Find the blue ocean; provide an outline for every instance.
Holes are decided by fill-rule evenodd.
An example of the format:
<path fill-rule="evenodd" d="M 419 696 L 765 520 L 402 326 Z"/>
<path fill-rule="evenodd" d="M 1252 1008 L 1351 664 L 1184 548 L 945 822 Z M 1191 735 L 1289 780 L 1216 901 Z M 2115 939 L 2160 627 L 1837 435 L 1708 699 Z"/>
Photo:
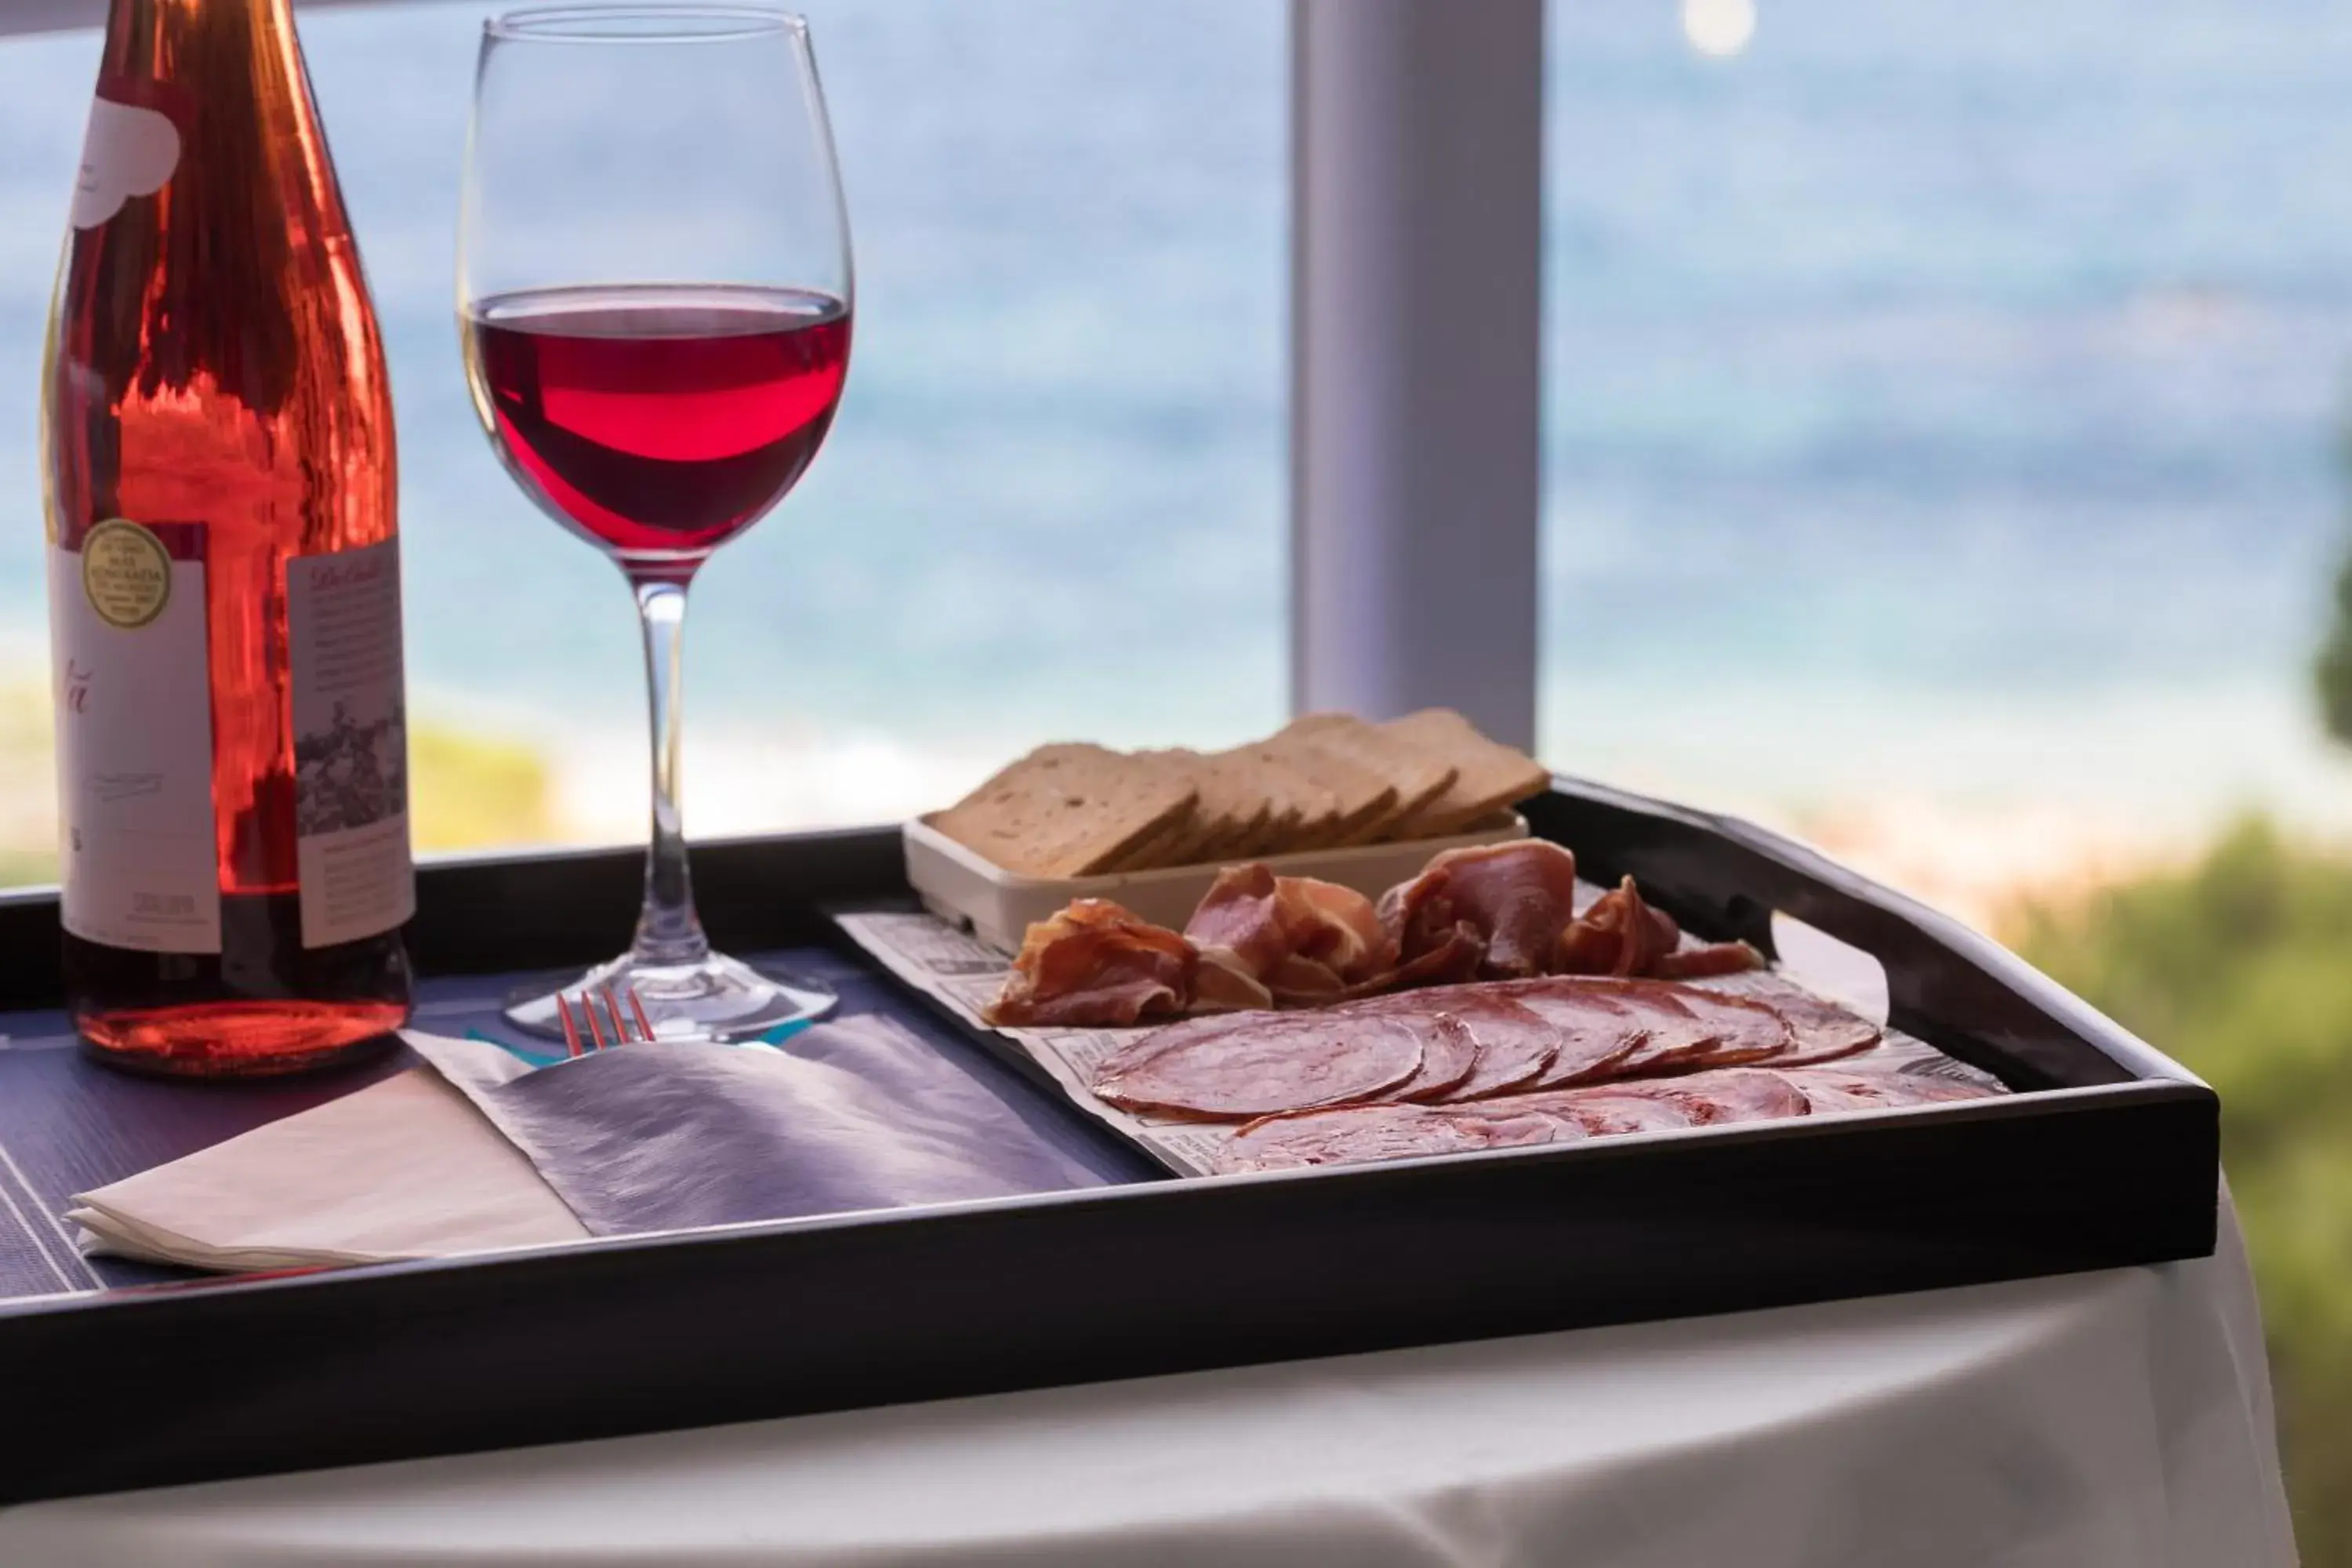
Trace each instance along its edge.
<path fill-rule="evenodd" d="M 1992 0 L 1966 7 L 1762 0 L 1753 40 L 1729 59 L 1695 50 L 1670 0 L 1556 5 L 1549 41 L 1544 752 L 1555 764 L 1841 832 L 1912 842 L 1990 822 L 2044 826 L 2001 847 L 2190 833 L 2246 805 L 2325 826 L 2352 822 L 2352 773 L 2319 739 L 2305 673 L 2350 529 L 2338 445 L 2352 411 L 2352 189 L 2336 155 L 2352 132 L 2352 8 L 2320 0 Z M 703 828 L 875 816 L 926 804 L 1039 739 L 1228 742 L 1278 722 L 1284 696 L 1287 8 L 1278 0 L 806 0 L 839 141 L 858 258 L 858 347 L 836 432 L 803 487 L 705 574 L 690 633 L 689 797 Z M 635 634 L 617 574 L 527 505 L 490 458 L 465 395 L 452 321 L 454 210 L 480 6 L 431 4 L 305 14 L 302 33 L 392 350 L 402 449 L 410 674 L 420 715 L 531 738 L 560 761 L 583 832 L 625 832 L 643 790 Z M 41 679 L 34 366 L 97 47 L 86 34 L 0 44 L 0 468 L 20 521 L 0 535 L 0 685 Z"/>

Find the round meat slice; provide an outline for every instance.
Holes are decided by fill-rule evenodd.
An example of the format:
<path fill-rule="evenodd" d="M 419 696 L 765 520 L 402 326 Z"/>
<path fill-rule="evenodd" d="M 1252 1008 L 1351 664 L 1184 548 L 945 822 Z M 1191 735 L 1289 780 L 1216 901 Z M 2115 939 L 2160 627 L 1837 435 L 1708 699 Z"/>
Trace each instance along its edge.
<path fill-rule="evenodd" d="M 1979 1085 L 1921 1074 L 1868 1073 L 1834 1070 L 1807 1069 L 1786 1073 L 1787 1079 L 1807 1098 L 1811 1113 L 1824 1115 L 1990 1098 L 1998 1092 Z"/>
<path fill-rule="evenodd" d="M 1515 983 L 1505 989 L 1510 1003 L 1538 1018 L 1553 1034 L 1553 1056 L 1535 1078 L 1523 1081 L 1530 1089 L 1551 1089 L 1614 1076 L 1620 1064 L 1644 1045 L 1659 1020 L 1630 1004 L 1618 982 L 1559 978 Z"/>
<path fill-rule="evenodd" d="M 1536 1081 L 1559 1055 L 1564 1034 L 1541 1016 L 1505 994 L 1488 993 L 1464 996 L 1452 1006 L 1478 1042 L 1478 1058 L 1475 1070 L 1443 1098 L 1449 1101 L 1477 1100 L 1506 1093 Z"/>
<path fill-rule="evenodd" d="M 1674 982 L 1619 981 L 1628 1004 L 1642 1011 L 1650 1026 L 1650 1037 L 1613 1068 L 1612 1078 L 1651 1077 L 1778 1059 L 1794 1040 L 1791 1026 L 1770 1007 L 1756 1001 Z"/>
<path fill-rule="evenodd" d="M 1688 1106 L 1675 1096 L 1644 1084 L 1605 1087 L 1545 1096 L 1549 1111 L 1578 1121 L 1591 1137 L 1685 1128 L 1695 1124 L 1696 1119 Z"/>
<path fill-rule="evenodd" d="M 1454 1014 L 1442 1010 L 1415 1016 L 1408 1015 L 1396 1018 L 1419 1035 L 1424 1053 L 1420 1069 L 1390 1097 L 1400 1100 L 1424 1101 L 1446 1098 L 1474 1074 L 1481 1058 L 1480 1043 L 1470 1028 Z"/>
<path fill-rule="evenodd" d="M 1107 1060 L 1092 1086 L 1100 1099 L 1125 1109 L 1208 1120 L 1243 1121 L 1370 1100 L 1408 1082 L 1422 1067 L 1424 1054 L 1421 1035 L 1400 1020 L 1374 1017 L 1307 1014 L 1252 1016 L 1253 1026 L 1235 1027 L 1234 1018 L 1213 1020 L 1223 1027 L 1196 1032 L 1156 1046 L 1150 1037 Z M 1176 1034 L 1186 1026 L 1179 1026 L 1158 1035 Z"/>
<path fill-rule="evenodd" d="M 1866 1050 L 1883 1037 L 1879 1026 L 1849 1011 L 1790 986 L 1757 998 L 1789 1022 L 1795 1038 L 1788 1050 L 1771 1059 L 1771 1066 L 1790 1068 L 1835 1060 Z"/>
<path fill-rule="evenodd" d="M 1756 1069 L 1733 1069 L 1704 1072 L 1663 1082 L 1656 1087 L 1689 1110 L 1695 1124 L 1785 1119 L 1807 1115 L 1811 1108 L 1804 1091 L 1778 1072 Z"/>
<path fill-rule="evenodd" d="M 1215 1167 L 1220 1173 L 1273 1170 L 1418 1157 L 1520 1144 L 1541 1143 L 1582 1134 L 1552 1118 L 1537 1115 L 1494 1115 L 1479 1110 L 1394 1104 L 1353 1106 L 1309 1114 L 1273 1118 L 1245 1131 L 1227 1143 L 1216 1157 Z"/>

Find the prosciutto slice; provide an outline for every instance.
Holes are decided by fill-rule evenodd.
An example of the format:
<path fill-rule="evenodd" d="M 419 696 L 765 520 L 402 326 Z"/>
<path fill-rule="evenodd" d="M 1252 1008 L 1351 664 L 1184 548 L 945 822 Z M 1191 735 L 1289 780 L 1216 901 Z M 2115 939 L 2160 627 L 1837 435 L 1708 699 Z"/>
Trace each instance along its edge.
<path fill-rule="evenodd" d="M 1559 935 L 1549 969 L 1559 973 L 1685 979 L 1732 974 L 1762 966 L 1760 955 L 1742 942 L 1681 948 L 1682 931 L 1671 916 L 1645 902 L 1632 876 L 1625 876 L 1616 889 L 1601 895 Z"/>
<path fill-rule="evenodd" d="M 1404 1086 L 1421 1071 L 1425 1053 L 1421 1032 L 1402 1019 L 1339 1016 L 1329 1013 L 1246 1014 L 1181 1024 L 1155 1031 L 1104 1061 L 1092 1086 L 1100 1099 L 1123 1109 L 1198 1119 L 1244 1121 L 1372 1099 Z"/>
<path fill-rule="evenodd" d="M 1206 963 L 1241 978 L 1277 1001 L 1337 1000 L 1351 987 L 1394 968 L 1397 952 L 1370 900 L 1351 889 L 1313 879 L 1278 877 L 1259 862 L 1222 870 L 1196 908 L 1183 932 Z"/>
<path fill-rule="evenodd" d="M 1448 851 L 1434 858 L 1416 879 L 1390 889 L 1380 903 L 1380 916 L 1407 962 L 1444 942 L 1458 926 L 1468 925 L 1485 944 L 1479 973 L 1489 978 L 1524 977 L 1549 973 L 1559 940 L 1573 920 L 1575 859 L 1569 850 L 1543 839 L 1524 840 Z"/>
<path fill-rule="evenodd" d="M 1149 1016 L 1175 1014 L 1191 1005 L 1198 954 L 1180 934 L 1149 923 L 1112 900 L 1089 899 L 1076 900 L 1049 920 L 1031 925 L 1003 990 L 984 1016 L 989 1023 L 1014 1026 L 1131 1025 Z"/>

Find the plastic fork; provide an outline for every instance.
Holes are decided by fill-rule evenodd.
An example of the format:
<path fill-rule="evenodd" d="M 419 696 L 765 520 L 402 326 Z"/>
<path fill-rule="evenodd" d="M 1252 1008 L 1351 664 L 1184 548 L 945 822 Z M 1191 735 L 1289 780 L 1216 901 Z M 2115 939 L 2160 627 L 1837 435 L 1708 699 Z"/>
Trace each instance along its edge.
<path fill-rule="evenodd" d="M 613 1046 L 649 1042 L 655 1038 L 654 1027 L 634 990 L 625 981 L 616 986 L 611 984 L 586 988 L 569 997 L 559 992 L 554 999 L 569 1057 L 576 1058 L 592 1050 L 603 1050 Z"/>

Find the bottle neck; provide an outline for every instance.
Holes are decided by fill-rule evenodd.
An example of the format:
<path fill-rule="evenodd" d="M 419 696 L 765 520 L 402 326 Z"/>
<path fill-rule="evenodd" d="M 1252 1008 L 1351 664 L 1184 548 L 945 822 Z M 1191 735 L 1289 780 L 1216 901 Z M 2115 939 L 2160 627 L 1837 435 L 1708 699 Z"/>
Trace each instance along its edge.
<path fill-rule="evenodd" d="M 110 8 L 100 77 L 201 86 L 208 100 L 226 83 L 249 81 L 266 91 L 269 83 L 299 83 L 303 77 L 289 0 L 115 0 Z"/>

